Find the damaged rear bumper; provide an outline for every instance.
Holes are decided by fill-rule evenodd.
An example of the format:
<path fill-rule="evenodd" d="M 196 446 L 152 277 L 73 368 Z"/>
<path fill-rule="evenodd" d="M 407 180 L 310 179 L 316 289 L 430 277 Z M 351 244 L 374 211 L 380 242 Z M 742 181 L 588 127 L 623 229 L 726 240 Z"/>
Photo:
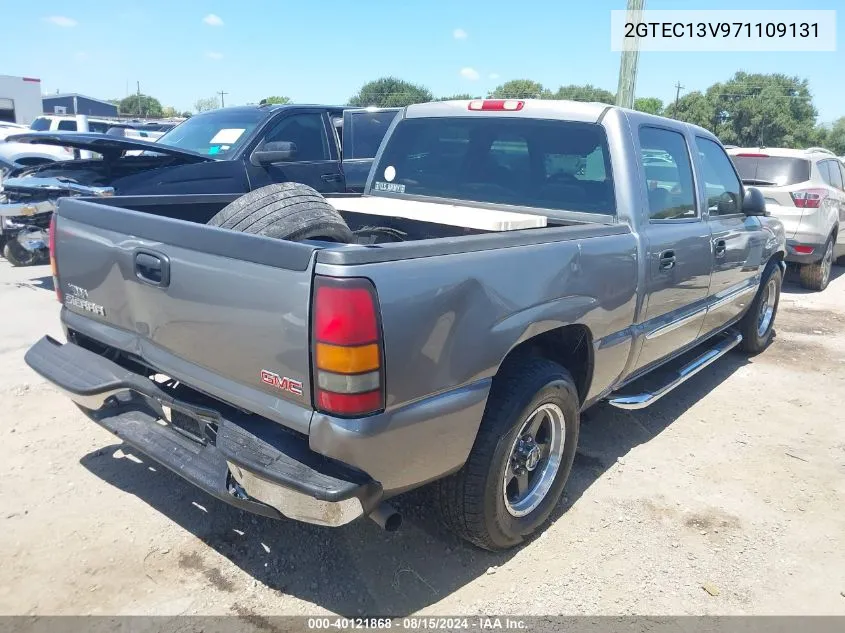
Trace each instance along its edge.
<path fill-rule="evenodd" d="M 135 448 L 208 493 L 232 505 L 257 514 L 277 518 L 283 517 L 324 526 L 340 526 L 372 511 L 382 498 L 382 487 L 365 474 L 317 454 L 309 449 L 308 440 L 260 417 L 235 410 L 225 405 L 210 407 L 176 397 L 154 381 L 73 343 L 62 344 L 45 336 L 26 353 L 25 360 L 30 367 L 67 394 L 93 420 Z"/>

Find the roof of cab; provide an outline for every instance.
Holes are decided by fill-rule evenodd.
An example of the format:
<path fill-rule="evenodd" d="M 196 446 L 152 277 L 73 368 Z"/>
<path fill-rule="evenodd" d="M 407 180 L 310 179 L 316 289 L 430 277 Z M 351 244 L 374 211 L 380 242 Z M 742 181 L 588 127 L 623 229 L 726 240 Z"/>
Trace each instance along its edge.
<path fill-rule="evenodd" d="M 605 111 L 615 107 L 604 103 L 569 101 L 563 100 L 525 99 L 513 99 L 524 103 L 524 107 L 520 110 L 501 110 L 491 111 L 469 110 L 469 103 L 480 100 L 467 100 L 447 101 L 408 105 L 405 114 L 406 118 L 450 117 L 461 116 L 504 116 L 520 118 L 533 118 L 556 119 L 596 123 Z"/>

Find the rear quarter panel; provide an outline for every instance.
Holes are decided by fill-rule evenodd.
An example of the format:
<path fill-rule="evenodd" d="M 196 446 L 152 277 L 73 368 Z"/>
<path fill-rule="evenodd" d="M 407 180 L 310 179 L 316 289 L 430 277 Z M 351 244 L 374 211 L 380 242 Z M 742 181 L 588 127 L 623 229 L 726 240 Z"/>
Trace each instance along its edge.
<path fill-rule="evenodd" d="M 434 395 L 492 377 L 510 350 L 527 339 L 554 328 L 577 323 L 588 325 L 593 337 L 596 369 L 590 394 L 598 393 L 618 378 L 627 362 L 636 307 L 637 271 L 637 239 L 631 232 L 620 234 L 448 255 L 348 266 L 317 263 L 317 274 L 370 277 L 377 288 L 383 319 L 388 410 Z M 564 236 L 566 229 L 547 229 Z"/>

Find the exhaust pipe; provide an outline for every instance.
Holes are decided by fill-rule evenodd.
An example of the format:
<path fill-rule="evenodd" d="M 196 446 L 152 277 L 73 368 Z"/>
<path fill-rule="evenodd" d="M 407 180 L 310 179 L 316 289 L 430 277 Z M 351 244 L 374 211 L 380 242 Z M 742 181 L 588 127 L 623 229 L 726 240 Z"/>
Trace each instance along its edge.
<path fill-rule="evenodd" d="M 368 516 L 383 529 L 388 532 L 394 532 L 400 528 L 402 521 L 402 516 L 394 507 L 384 501 L 372 511 Z"/>

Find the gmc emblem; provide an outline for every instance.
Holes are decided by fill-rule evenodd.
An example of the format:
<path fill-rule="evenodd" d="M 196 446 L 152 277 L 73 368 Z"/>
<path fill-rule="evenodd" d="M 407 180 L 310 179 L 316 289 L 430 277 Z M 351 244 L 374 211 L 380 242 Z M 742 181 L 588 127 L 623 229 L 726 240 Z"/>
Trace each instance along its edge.
<path fill-rule="evenodd" d="M 297 396 L 301 396 L 303 392 L 303 386 L 302 382 L 291 379 L 287 377 L 283 377 L 267 370 L 261 370 L 260 375 L 262 382 L 283 391 L 285 391 Z"/>

